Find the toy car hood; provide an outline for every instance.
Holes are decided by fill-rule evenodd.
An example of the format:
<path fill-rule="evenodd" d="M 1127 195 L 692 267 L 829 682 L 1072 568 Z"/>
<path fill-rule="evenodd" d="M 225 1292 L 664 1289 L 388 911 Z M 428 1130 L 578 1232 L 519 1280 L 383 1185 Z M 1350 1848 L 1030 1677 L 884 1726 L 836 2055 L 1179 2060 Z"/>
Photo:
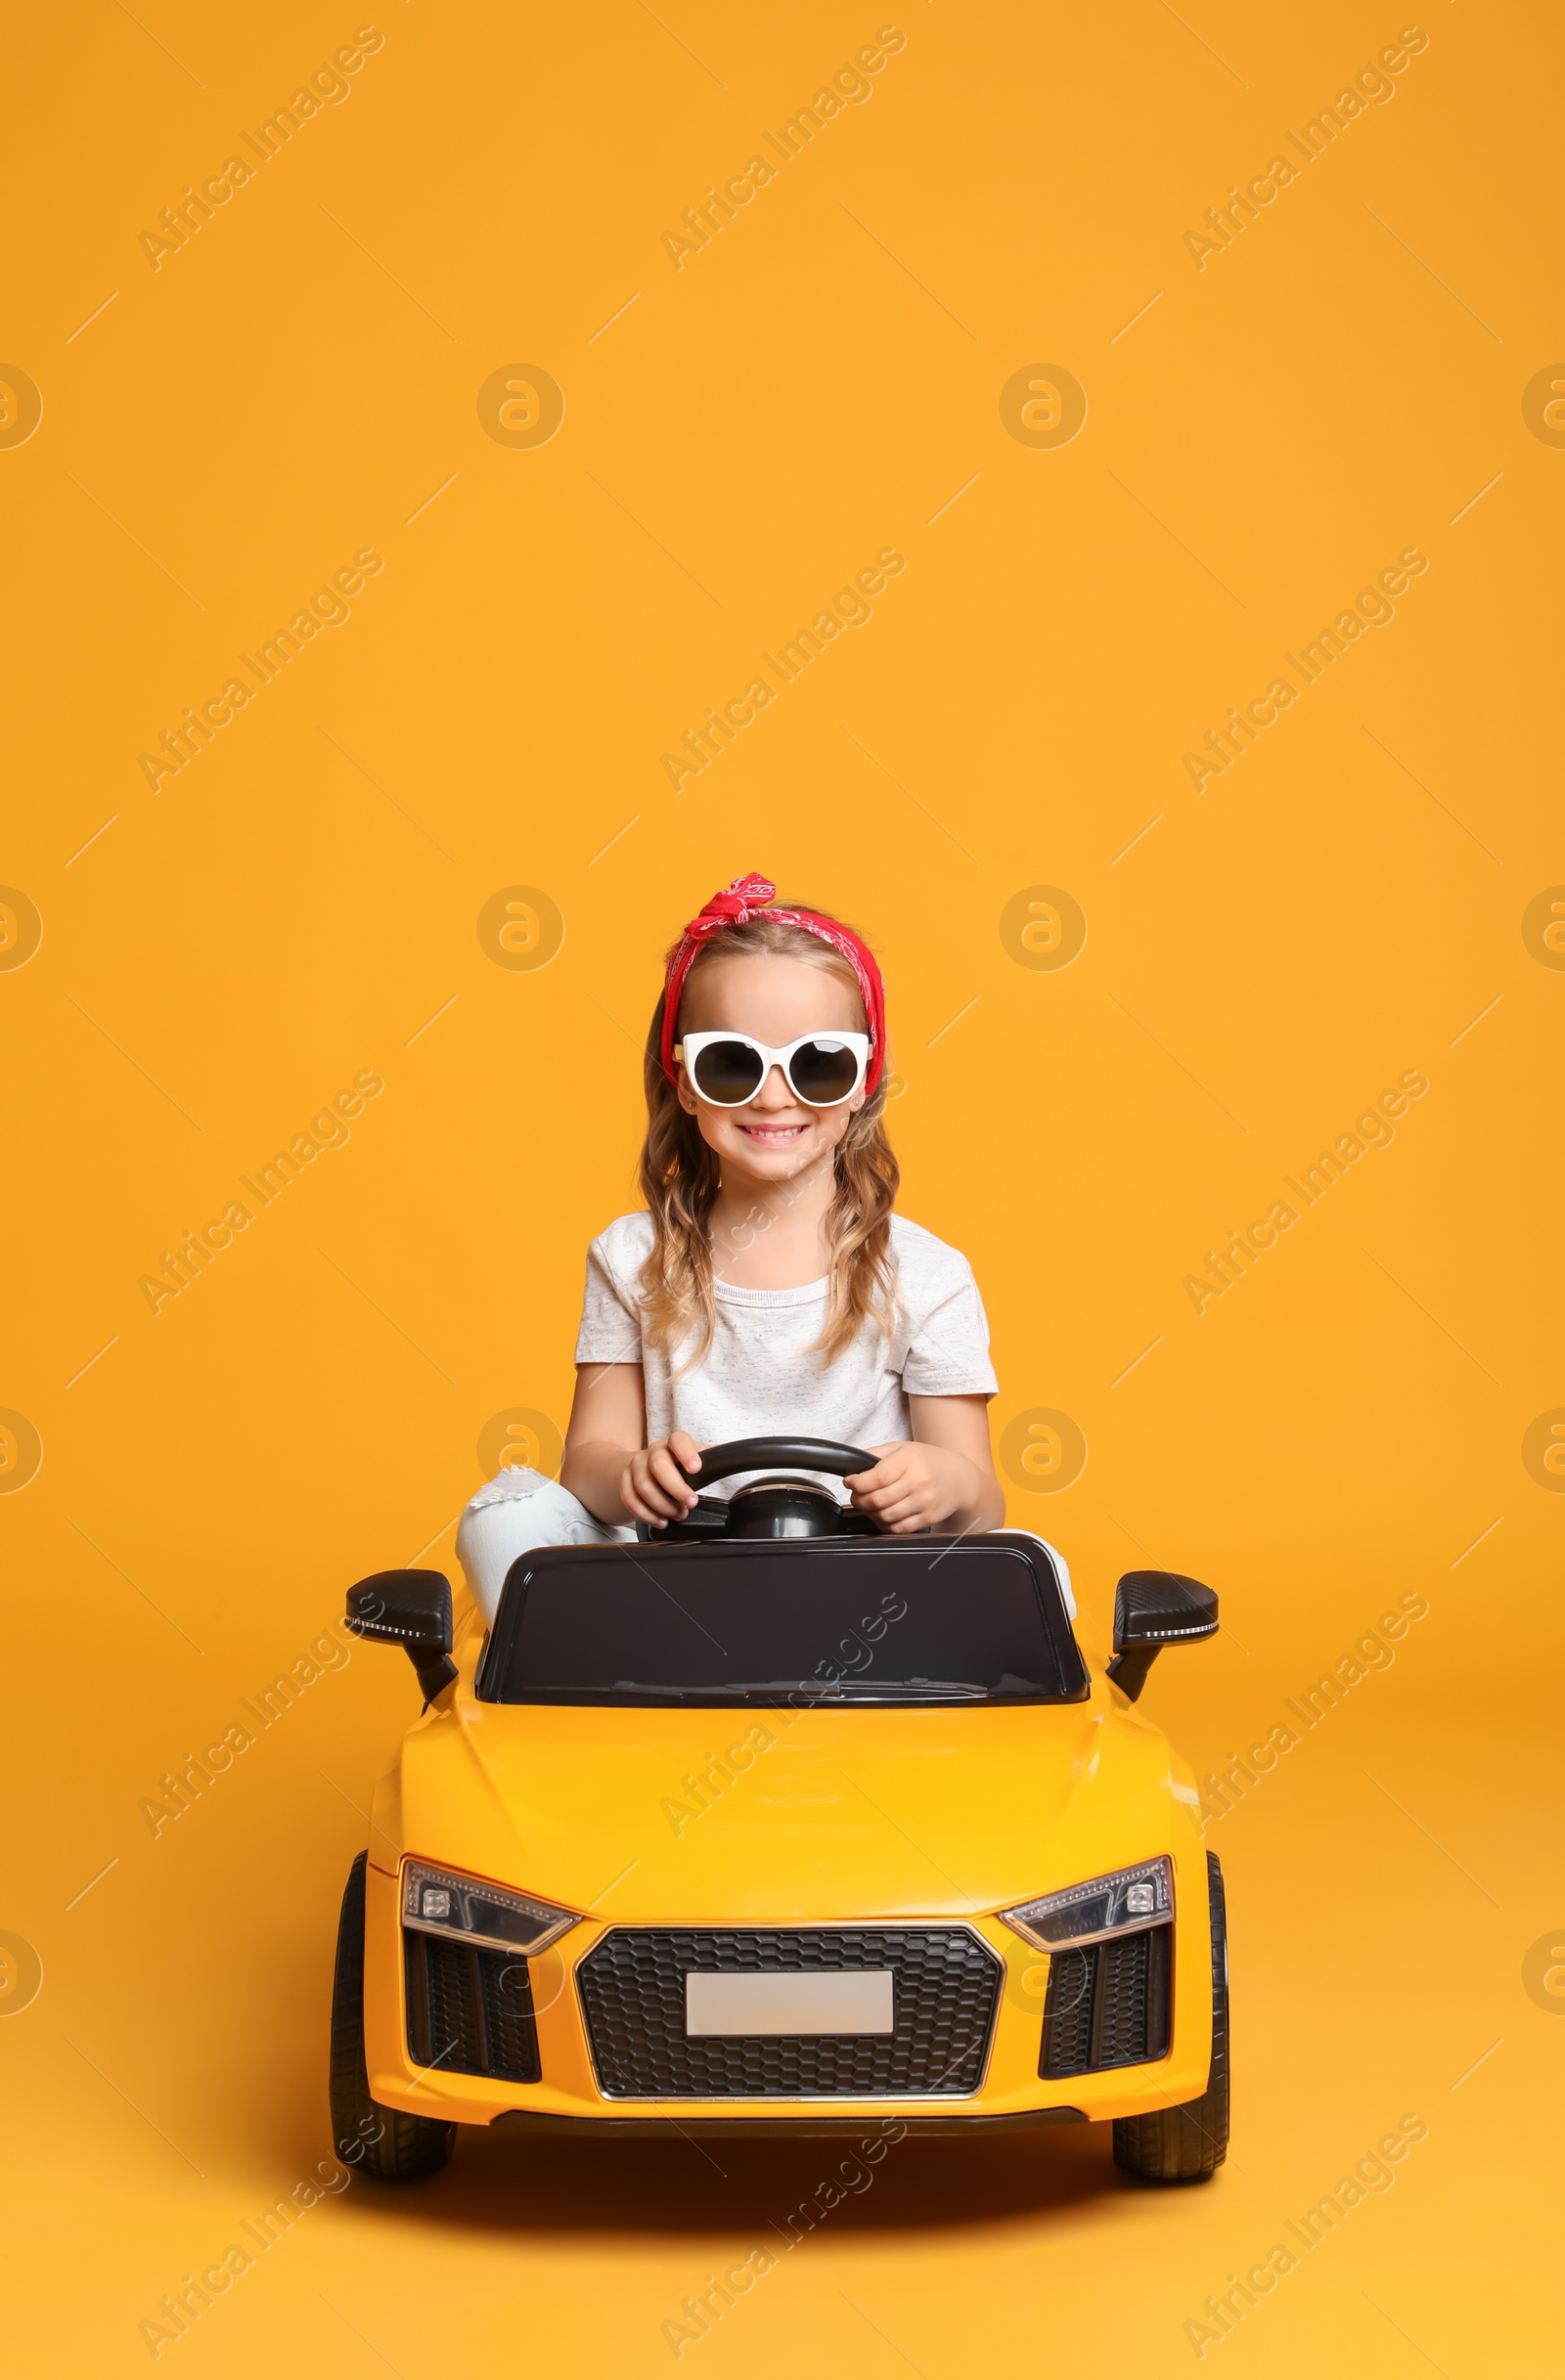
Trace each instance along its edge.
<path fill-rule="evenodd" d="M 1097 1687 L 1091 1699 L 1066 1705 L 953 1708 L 606 1708 L 498 1704 L 475 1700 L 466 1682 L 411 1735 L 378 1796 L 371 1860 L 389 1870 L 397 1850 L 618 1921 L 758 1922 L 967 1915 L 1024 1899 L 1059 1875 L 1090 1875 L 1173 1846 L 1200 1828 L 1193 1784 L 1161 1736 Z M 1125 1811 L 1137 1808 L 1156 1840 L 1126 1842 Z"/>

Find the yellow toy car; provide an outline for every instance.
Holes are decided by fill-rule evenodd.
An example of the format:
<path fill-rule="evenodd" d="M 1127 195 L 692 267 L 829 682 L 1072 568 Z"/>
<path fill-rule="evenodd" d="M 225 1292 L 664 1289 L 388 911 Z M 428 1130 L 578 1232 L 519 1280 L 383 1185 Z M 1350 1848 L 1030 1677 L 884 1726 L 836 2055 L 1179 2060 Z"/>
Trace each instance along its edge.
<path fill-rule="evenodd" d="M 1116 2162 L 1150 2182 L 1205 2182 L 1225 2157 L 1230 2121 L 1224 1893 L 1187 1768 L 1133 1706 L 1160 1646 L 1212 1635 L 1218 1599 L 1194 1580 L 1144 1570 L 1119 1582 L 1113 1657 L 1095 1675 L 1082 1657 L 1051 1551 L 1031 1534 L 883 1536 L 817 1478 L 755 1478 L 642 1542 L 542 1549 L 512 1565 L 491 1632 L 470 1606 L 453 1637 L 451 1589 L 438 1572 L 385 1571 L 349 1591 L 347 1627 L 410 1652 L 426 1702 L 376 1795 L 371 1847 L 354 1862 L 341 1908 L 333 2018 L 332 2107 L 339 2155 L 382 2182 L 426 2175 L 449 2160 L 460 2123 L 577 2137 L 862 2134 L 868 2123 L 958 2137 L 1112 2119 Z M 841 1476 L 872 1466 L 866 1452 L 810 1440 L 757 1439 L 707 1450 L 700 1483 L 775 1469 Z"/>

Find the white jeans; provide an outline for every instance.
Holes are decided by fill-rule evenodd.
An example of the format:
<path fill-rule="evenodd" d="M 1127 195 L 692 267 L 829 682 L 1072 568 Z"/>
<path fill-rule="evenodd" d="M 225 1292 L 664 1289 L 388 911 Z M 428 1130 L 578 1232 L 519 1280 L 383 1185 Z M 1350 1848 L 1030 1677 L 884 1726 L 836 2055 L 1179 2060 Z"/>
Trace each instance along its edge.
<path fill-rule="evenodd" d="M 470 1591 L 486 1621 L 492 1626 L 508 1570 L 519 1555 L 547 1545 L 635 1543 L 635 1528 L 602 1523 L 567 1490 L 533 1470 L 506 1469 L 476 1493 L 466 1508 L 457 1530 L 456 1551 Z M 1031 1531 L 1017 1531 L 1034 1537 L 1050 1553 L 1061 1584 L 1068 1616 L 1076 1618 L 1076 1605 L 1067 1562 L 1057 1549 Z"/>
<path fill-rule="evenodd" d="M 535 1471 L 519 1467 L 505 1470 L 476 1493 L 465 1510 L 457 1530 L 456 1551 L 470 1589 L 486 1621 L 492 1625 L 507 1573 L 519 1555 L 544 1546 L 636 1541 L 634 1527 L 602 1524 L 572 1493 Z"/>

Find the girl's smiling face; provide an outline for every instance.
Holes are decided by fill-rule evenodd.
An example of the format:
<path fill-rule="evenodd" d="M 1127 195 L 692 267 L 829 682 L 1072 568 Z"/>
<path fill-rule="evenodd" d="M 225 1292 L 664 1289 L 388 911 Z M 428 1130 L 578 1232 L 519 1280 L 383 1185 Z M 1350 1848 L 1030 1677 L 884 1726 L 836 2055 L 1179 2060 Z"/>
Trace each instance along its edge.
<path fill-rule="evenodd" d="M 810 1034 L 863 1033 L 866 1023 L 860 998 L 831 970 L 799 958 L 760 953 L 714 957 L 692 971 L 679 1018 L 682 1032 L 721 1031 L 742 1034 L 768 1047 L 782 1048 Z M 834 1150 L 866 1097 L 862 1088 L 838 1106 L 817 1109 L 799 1102 L 779 1068 L 773 1067 L 754 1098 L 740 1108 L 718 1107 L 698 1098 L 682 1067 L 677 1096 L 728 1172 L 741 1170 L 769 1182 L 788 1180 Z"/>

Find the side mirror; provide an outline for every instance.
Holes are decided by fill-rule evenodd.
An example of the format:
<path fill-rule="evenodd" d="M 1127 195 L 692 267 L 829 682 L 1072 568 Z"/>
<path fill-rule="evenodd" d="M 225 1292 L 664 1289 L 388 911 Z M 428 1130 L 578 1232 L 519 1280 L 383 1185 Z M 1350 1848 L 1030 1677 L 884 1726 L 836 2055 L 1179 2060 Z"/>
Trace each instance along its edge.
<path fill-rule="evenodd" d="M 1206 1639 L 1218 1631 L 1218 1597 L 1214 1591 L 1189 1577 L 1159 1570 L 1139 1570 L 1122 1575 L 1115 1594 L 1114 1653 L 1105 1673 L 1133 1702 L 1139 1697 L 1152 1663 L 1164 1645 Z"/>
<path fill-rule="evenodd" d="M 403 1645 L 411 1659 L 427 1705 L 459 1673 L 450 1656 L 453 1627 L 451 1589 L 444 1574 L 426 1570 L 393 1569 L 372 1575 L 348 1590 L 344 1625 L 347 1632 L 366 1640 Z"/>

